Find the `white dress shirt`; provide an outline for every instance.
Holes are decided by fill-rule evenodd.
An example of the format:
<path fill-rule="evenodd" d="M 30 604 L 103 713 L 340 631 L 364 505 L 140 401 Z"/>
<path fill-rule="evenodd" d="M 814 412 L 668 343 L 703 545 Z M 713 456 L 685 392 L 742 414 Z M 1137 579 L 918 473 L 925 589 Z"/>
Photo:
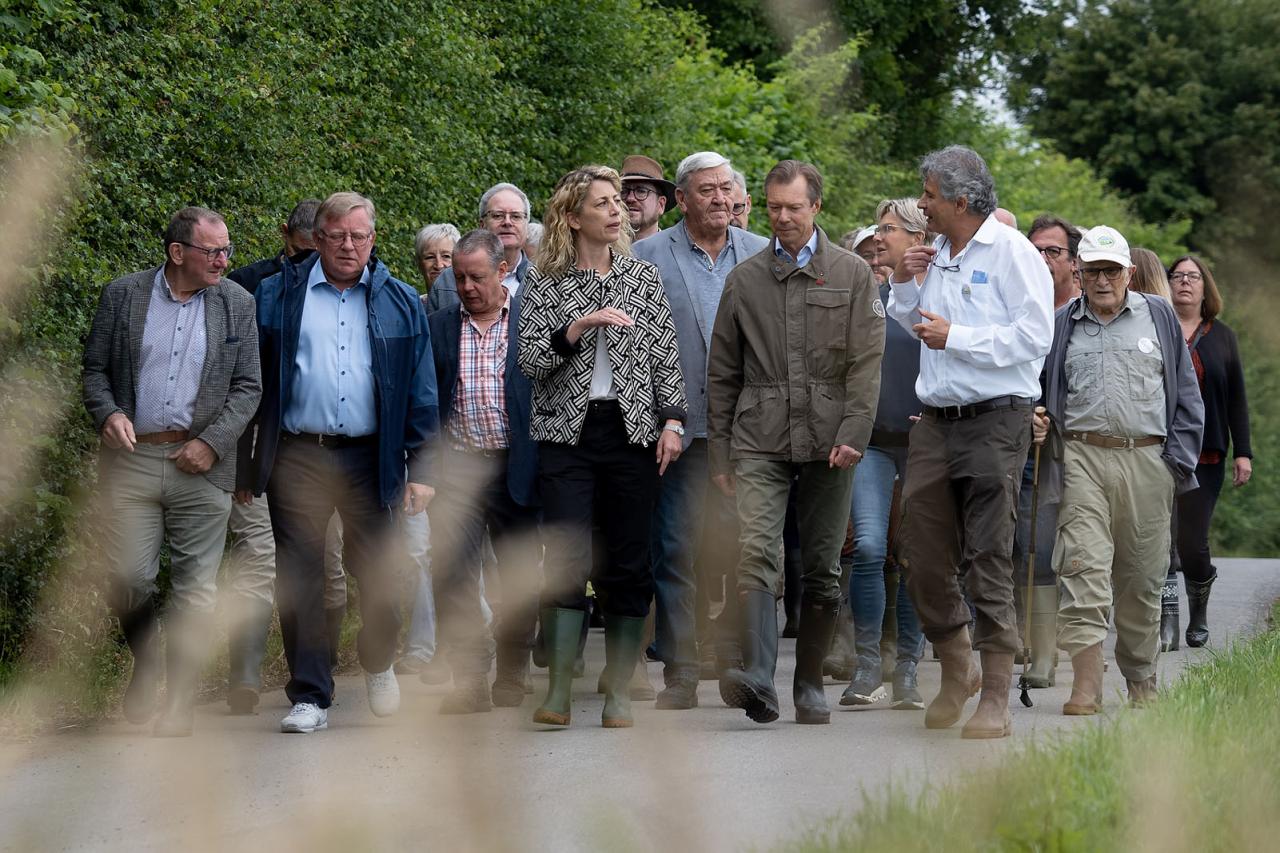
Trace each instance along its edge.
<path fill-rule="evenodd" d="M 1039 376 L 1053 339 L 1053 283 L 1047 267 L 1032 244 L 1021 233 L 998 222 L 992 214 L 985 221 L 963 249 L 953 255 L 948 239 L 940 235 L 933 244 L 938 251 L 923 282 L 918 287 L 914 281 L 892 282 L 888 313 L 914 336 L 913 325 L 923 322 L 921 308 L 951 322 L 945 349 L 934 350 L 921 343 L 920 371 L 915 390 L 923 404 L 936 407 L 964 405 L 1009 395 L 1040 398 Z"/>

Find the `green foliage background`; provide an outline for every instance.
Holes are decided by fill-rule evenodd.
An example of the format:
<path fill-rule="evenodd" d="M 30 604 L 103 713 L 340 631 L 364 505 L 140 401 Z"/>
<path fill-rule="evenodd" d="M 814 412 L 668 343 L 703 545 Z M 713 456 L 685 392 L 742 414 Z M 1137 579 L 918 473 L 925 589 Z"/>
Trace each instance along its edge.
<path fill-rule="evenodd" d="M 101 564 L 81 528 L 96 442 L 77 400 L 81 343 L 102 285 L 116 276 L 159 262 L 161 231 L 173 209 L 195 202 L 222 211 L 245 261 L 277 250 L 277 226 L 297 198 L 356 188 L 378 204 L 379 253 L 399 276 L 412 282 L 411 235 L 427 221 L 472 225 L 479 192 L 498 180 L 513 180 L 530 194 L 537 210 L 562 172 L 586 162 L 619 163 L 628 152 L 651 153 L 670 171 L 695 149 L 719 149 L 745 171 L 756 196 L 767 168 L 785 156 L 812 160 L 828 179 L 822 223 L 833 236 L 868 222 L 879 199 L 918 192 L 915 159 L 939 142 L 968 141 L 989 157 L 1004 202 L 1026 220 L 1046 209 L 1089 224 L 1104 220 L 1166 254 L 1180 249 L 1188 229 L 1184 218 L 1144 221 L 1084 163 L 990 119 L 968 96 L 1024 5 L 1011 1 L 985 4 L 1002 15 L 1000 31 L 962 28 L 965 37 L 942 46 L 940 39 L 964 4 L 932 2 L 899 19 L 889 5 L 838 4 L 832 20 L 801 18 L 763 50 L 726 44 L 700 13 L 654 0 L 515 0 L 495 5 L 453 0 L 369 0 L 303 4 L 273 0 L 11 0 L 0 14 L 0 141 L 46 132 L 69 138 L 81 163 L 71 196 L 53 224 L 55 250 L 29 273 L 29 297 L 0 304 L 0 360 L 17 379 L 0 387 L 0 420 L 22 427 L 26 391 L 53 395 L 65 415 L 30 469 L 2 473 L 23 485 L 18 499 L 0 509 L 0 675 L 22 655 L 35 662 L 101 661 L 101 655 L 76 654 L 110 635 L 94 572 Z M 60 602 L 49 614 L 50 638 L 31 645 L 40 600 Z M 1259 541 L 1257 529 L 1233 528 L 1243 541 Z M 0 179 L 30 164 L 0 166 Z"/>

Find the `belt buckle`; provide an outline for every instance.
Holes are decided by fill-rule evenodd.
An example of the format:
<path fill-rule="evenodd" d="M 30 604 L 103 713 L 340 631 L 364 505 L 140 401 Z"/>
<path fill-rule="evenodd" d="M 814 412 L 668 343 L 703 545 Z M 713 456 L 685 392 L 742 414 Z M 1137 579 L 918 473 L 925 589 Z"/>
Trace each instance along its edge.
<path fill-rule="evenodd" d="M 1135 449 L 1136 445 L 1136 439 L 1131 436 L 1125 437 L 1125 443 L 1124 448 L 1130 450 Z"/>
<path fill-rule="evenodd" d="M 963 413 L 962 410 L 963 407 L 957 404 L 952 406 L 945 406 L 941 408 L 941 413 L 944 418 L 950 420 L 957 420 L 961 418 Z"/>
<path fill-rule="evenodd" d="M 318 443 L 319 447 L 327 449 L 337 445 L 337 435 L 318 434 Z"/>

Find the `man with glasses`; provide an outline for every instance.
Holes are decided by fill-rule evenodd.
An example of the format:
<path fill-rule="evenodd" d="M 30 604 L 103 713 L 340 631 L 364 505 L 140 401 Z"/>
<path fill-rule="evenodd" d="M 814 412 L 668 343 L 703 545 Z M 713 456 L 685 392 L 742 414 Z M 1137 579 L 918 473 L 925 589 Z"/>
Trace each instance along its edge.
<path fill-rule="evenodd" d="M 1099 225 L 1083 235 L 1078 247 L 1084 293 L 1057 314 L 1053 348 L 1045 368 L 1047 418 L 1036 417 L 1036 440 L 1042 442 L 1052 427 L 1051 470 L 1042 474 L 1044 488 L 1072 509 L 1058 529 L 1053 556 L 1062 594 L 1057 620 L 1057 644 L 1071 655 L 1074 677 L 1071 694 L 1062 711 L 1067 715 L 1093 715 L 1102 709 L 1103 642 L 1113 615 L 1116 628 L 1116 660 L 1126 680 L 1130 703 L 1138 707 L 1155 696 L 1162 591 L 1170 546 L 1170 516 L 1175 493 L 1194 487 L 1204 421 L 1204 408 L 1191 358 L 1181 336 L 1178 320 L 1168 301 L 1128 290 L 1132 267 L 1128 243 L 1115 229 Z"/>
<path fill-rule="evenodd" d="M 407 558 L 394 528 L 398 510 L 412 516 L 424 511 L 432 496 L 425 444 L 436 431 L 438 416 L 435 374 L 426 319 L 417 291 L 397 279 L 373 256 L 375 216 L 373 202 L 357 193 L 341 192 L 329 196 L 315 215 L 317 254 L 296 265 L 289 262 L 257 288 L 258 320 L 265 380 L 254 459 L 255 493 L 267 492 L 277 555 L 277 600 L 290 678 L 285 691 L 294 706 L 280 724 L 283 732 L 309 732 L 326 727 L 333 686 L 324 603 L 325 532 L 335 508 L 342 521 L 347 568 L 358 582 L 362 625 L 357 644 L 372 712 L 385 717 L 399 709 L 399 689 L 393 670 L 400 619 L 397 574 Z"/>
<path fill-rule="evenodd" d="M 482 194 L 479 204 L 479 225 L 498 236 L 503 243 L 507 272 L 502 283 L 511 295 L 515 296 L 524 282 L 531 263 L 524 251 L 531 212 L 528 196 L 513 183 L 497 183 Z M 427 297 L 427 312 L 431 313 L 460 303 L 455 276 L 451 268 L 446 268 L 438 276 Z"/>
<path fill-rule="evenodd" d="M 736 529 L 736 514 L 723 496 L 708 493 L 706 402 L 707 352 L 726 277 L 733 268 L 768 245 L 767 239 L 730 226 L 733 182 L 730 160 L 715 152 L 699 152 L 686 157 L 677 168 L 675 198 L 684 218 L 634 247 L 636 256 L 657 265 L 672 312 L 689 405 L 681 455 L 662 476 L 652 527 L 651 546 L 656 596 L 655 622 L 658 657 L 664 661 L 664 689 L 657 697 L 658 709 L 688 709 L 696 706 L 700 664 L 695 627 L 696 549 L 701 540 L 704 515 L 720 528 Z"/>
<path fill-rule="evenodd" d="M 124 716 L 134 724 L 146 723 L 155 712 L 157 687 L 162 670 L 158 657 L 155 598 L 161 546 L 168 539 L 172 588 L 166 610 L 166 703 L 153 731 L 156 736 L 186 736 L 192 733 L 196 686 L 213 629 L 216 583 L 236 481 L 237 442 L 258 407 L 261 389 L 253 298 L 223 276 L 234 251 L 222 216 L 203 207 L 186 207 L 172 216 L 163 238 L 165 263 L 118 279 L 105 287 L 87 340 L 83 363 L 83 401 L 103 441 L 100 475 L 108 560 L 112 569 L 111 600 L 134 658 L 133 676 L 124 697 Z"/>
<path fill-rule="evenodd" d="M 663 169 L 657 161 L 643 155 L 629 155 L 624 161 L 620 171 L 622 200 L 627 209 L 633 233 L 633 241 L 640 241 L 658 233 L 661 216 L 676 205 L 675 185 L 665 179 Z"/>
<path fill-rule="evenodd" d="M 946 728 L 958 721 L 968 698 L 981 687 L 980 705 L 961 733 L 967 738 L 997 738 L 1011 734 L 1008 700 L 1017 637 L 1011 552 L 1019 477 L 1029 448 L 1032 407 L 1040 395 L 1039 374 L 1052 340 L 1052 283 L 1047 269 L 1026 237 L 995 220 L 996 191 L 985 161 L 969 148 L 955 145 L 927 155 L 919 166 L 924 189 L 918 204 L 936 238 L 932 245 L 906 249 L 891 278 L 889 314 L 921 342 L 917 394 L 924 409 L 910 436 L 907 479 L 903 495 L 903 570 L 925 633 L 942 661 L 942 690 L 925 711 L 927 728 Z M 958 584 L 958 567 L 967 566 L 967 587 L 976 612 L 976 631 L 972 647 L 968 631 L 970 612 Z M 971 647 L 981 650 L 982 672 L 973 665 Z"/>
<path fill-rule="evenodd" d="M 1046 213 L 1036 218 L 1026 236 L 1039 252 L 1049 270 L 1054 286 L 1054 307 L 1055 311 L 1079 295 L 1080 289 L 1077 274 L 1077 250 L 1081 237 L 1080 230 L 1058 216 Z"/>
<path fill-rule="evenodd" d="M 747 188 L 745 175 L 740 170 L 733 170 L 733 188 L 730 224 L 745 231 L 749 229 L 749 220 L 752 208 L 752 199 Z"/>

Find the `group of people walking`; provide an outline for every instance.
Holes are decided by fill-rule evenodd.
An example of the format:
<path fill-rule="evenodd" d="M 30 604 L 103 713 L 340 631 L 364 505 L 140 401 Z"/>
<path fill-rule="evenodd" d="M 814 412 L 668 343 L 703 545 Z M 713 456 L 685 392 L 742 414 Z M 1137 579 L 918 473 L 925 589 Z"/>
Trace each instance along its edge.
<path fill-rule="evenodd" d="M 397 673 L 453 682 L 441 713 L 472 713 L 524 704 L 533 659 L 548 667 L 548 687 L 533 721 L 567 727 L 589 619 L 604 618 L 603 726 L 628 727 L 647 683 L 636 668 L 651 654 L 664 663 L 658 709 L 694 709 L 700 677 L 717 677 L 721 699 L 761 724 L 777 720 L 778 600 L 792 551 L 800 584 L 793 697 L 797 723 L 829 723 L 824 669 L 836 638 L 851 632 L 855 662 L 840 704 L 870 706 L 885 699 L 881 670 L 890 669 L 893 708 L 923 710 L 926 727 L 952 727 L 979 691 L 964 737 L 1005 737 L 1015 655 L 1028 655 L 1033 687 L 1051 684 L 1059 647 L 1073 657 L 1074 686 L 1065 714 L 1093 714 L 1101 705 L 1102 640 L 1114 615 L 1118 663 L 1135 704 L 1154 695 L 1156 656 L 1170 641 L 1166 578 L 1179 554 L 1191 603 L 1187 642 L 1202 645 L 1211 582 L 1207 531 L 1230 451 L 1237 486 L 1250 477 L 1247 407 L 1235 336 L 1218 318 L 1222 300 L 1203 260 L 1180 258 L 1163 281 L 1170 299 L 1142 292 L 1125 237 L 1105 225 L 1082 232 L 1055 216 L 1040 217 L 1027 237 L 998 219 L 994 181 L 978 153 L 955 145 L 923 158 L 921 198 L 884 200 L 873 225 L 837 244 L 817 225 L 825 184 L 814 165 L 784 159 L 762 184 L 771 238 L 745 230 L 752 207 L 744 176 L 715 151 L 688 155 L 668 182 L 656 160 L 634 154 L 621 169 L 585 165 L 559 180 L 538 224 L 521 189 L 502 182 L 481 196 L 475 230 L 427 225 L 414 246 L 427 294 L 395 278 L 376 254 L 376 211 L 370 199 L 350 191 L 299 204 L 283 227 L 284 250 L 227 276 L 233 249 L 223 217 L 203 207 L 179 210 L 163 236 L 164 263 L 107 284 L 85 348 L 84 402 L 103 438 L 100 488 L 115 610 L 135 660 L 123 713 L 162 736 L 191 734 L 199 666 L 209 643 L 227 524 L 242 555 L 229 572 L 232 712 L 253 712 L 273 607 L 278 613 L 290 675 L 285 733 L 326 728 L 349 573 L 358 583 L 361 624 L 356 645 L 373 713 L 390 716 L 401 703 Z M 942 689 L 925 709 L 916 674 L 928 638 L 942 664 Z M 169 542 L 171 583 L 160 659 L 157 579 L 163 542 Z M 895 614 L 896 660 L 881 664 L 881 631 L 886 609 Z M 1023 606 L 1017 569 L 1041 551 Z M 403 655 L 399 630 L 407 604 L 411 623 Z M 682 217 L 664 230 L 657 220 L 674 206 Z"/>

